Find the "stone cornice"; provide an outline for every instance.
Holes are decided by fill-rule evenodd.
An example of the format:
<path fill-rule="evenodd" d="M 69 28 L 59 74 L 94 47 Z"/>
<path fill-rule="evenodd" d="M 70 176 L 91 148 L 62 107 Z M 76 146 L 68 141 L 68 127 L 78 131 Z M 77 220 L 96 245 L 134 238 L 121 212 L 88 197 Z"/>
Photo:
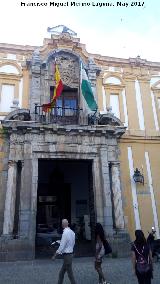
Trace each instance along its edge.
<path fill-rule="evenodd" d="M 124 89 L 125 85 L 121 85 L 111 84 L 107 83 L 109 84 L 103 84 L 105 90 L 113 90 L 113 89 L 118 91 L 122 91 Z"/>
<path fill-rule="evenodd" d="M 39 48 L 41 53 L 43 53 L 46 49 L 50 48 L 49 49 L 60 46 L 63 47 L 63 46 L 67 47 L 67 46 L 81 50 L 81 51 L 85 58 L 93 57 L 96 63 L 100 65 L 112 64 L 116 64 L 123 66 L 129 65 L 133 67 L 148 67 L 160 69 L 160 62 L 154 62 L 139 58 L 140 57 L 134 58 L 129 58 L 129 59 L 113 57 L 100 55 L 101 54 L 92 54 L 87 52 L 85 44 L 80 43 L 79 39 L 77 38 L 65 39 L 61 37 L 57 37 L 56 39 L 46 39 L 44 40 L 44 44 L 41 46 L 20 45 L 3 43 L 0 43 L 0 52 L 7 52 L 11 53 L 13 52 L 15 53 L 32 54 L 35 49 Z"/>
<path fill-rule="evenodd" d="M 137 132 L 137 136 L 136 134 L 129 134 L 128 131 L 127 131 L 120 140 L 121 142 L 126 143 L 150 143 L 148 144 L 152 143 L 156 143 L 160 144 L 159 139 L 160 141 L 160 132 L 157 133 L 157 135 L 145 135 L 144 137 L 143 133 L 140 137 Z"/>
<path fill-rule="evenodd" d="M 0 43 L 0 52 L 4 52 L 13 53 L 11 52 L 20 53 L 33 52 L 37 47 L 38 49 L 38 46 L 22 45 L 11 44 L 5 43 Z"/>
<path fill-rule="evenodd" d="M 160 88 L 151 87 L 151 90 L 155 93 L 159 93 L 160 92 Z"/>
<path fill-rule="evenodd" d="M 20 81 L 22 77 L 22 75 L 9 73 L 0 73 L 0 79 L 7 80 L 9 80 Z"/>
<path fill-rule="evenodd" d="M 40 123 L 36 123 L 35 121 L 28 121 L 10 120 L 6 120 L 2 122 L 2 123 L 4 130 L 8 132 L 10 134 L 15 133 L 19 133 L 23 134 L 28 133 L 40 133 L 51 132 L 58 135 L 87 135 L 99 137 L 102 136 L 110 136 L 119 138 L 121 136 L 125 133 L 125 127 L 121 126 L 101 125 L 94 126 L 74 125 L 64 125 L 64 126 L 56 124 L 52 125 L 52 124 L 45 125 Z"/>

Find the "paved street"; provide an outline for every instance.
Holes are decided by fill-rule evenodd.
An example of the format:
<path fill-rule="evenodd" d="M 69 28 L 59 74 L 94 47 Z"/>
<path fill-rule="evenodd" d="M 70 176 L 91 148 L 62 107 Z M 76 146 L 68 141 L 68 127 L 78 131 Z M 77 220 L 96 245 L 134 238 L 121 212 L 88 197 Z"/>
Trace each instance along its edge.
<path fill-rule="evenodd" d="M 58 272 L 61 266 L 62 260 L 58 258 L 56 261 L 44 260 L 26 261 L 16 262 L 0 263 L 0 283 L 5 284 L 34 284 L 38 283 L 43 284 L 57 284 L 57 278 Z M 133 276 L 130 258 L 112 259 L 105 258 L 103 264 L 104 271 L 106 276 L 108 276 L 107 280 L 113 284 L 132 284 L 137 283 L 136 278 Z M 77 280 L 77 284 L 98 284 L 97 275 L 94 269 L 93 262 L 93 258 L 75 258 L 74 261 L 74 272 Z M 154 266 L 154 277 L 153 284 L 160 284 L 160 263 L 156 263 Z M 64 284 L 69 284 L 68 278 L 66 276 Z"/>

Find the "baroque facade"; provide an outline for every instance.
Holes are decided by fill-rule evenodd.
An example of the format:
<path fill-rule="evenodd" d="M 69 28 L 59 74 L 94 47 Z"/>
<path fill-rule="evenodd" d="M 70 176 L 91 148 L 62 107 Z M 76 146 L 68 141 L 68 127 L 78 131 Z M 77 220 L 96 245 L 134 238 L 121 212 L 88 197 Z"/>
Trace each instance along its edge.
<path fill-rule="evenodd" d="M 91 54 L 87 52 L 85 47 L 75 35 L 67 30 L 60 33 L 51 35 L 51 38 L 44 39 L 43 46 L 39 47 L 14 45 L 10 44 L 0 44 L 0 115 L 1 121 L 0 148 L 0 228 L 1 260 L 18 259 L 31 259 L 35 257 L 36 239 L 38 234 L 43 233 L 43 225 L 51 226 L 55 222 L 55 230 L 60 218 L 66 214 L 71 223 L 77 224 L 84 217 L 83 221 L 86 227 L 85 217 L 90 224 L 91 232 L 91 239 L 93 239 L 95 221 L 102 223 L 107 234 L 114 244 L 114 239 L 125 242 L 128 235 L 134 239 L 134 229 L 142 228 L 147 235 L 153 225 L 159 238 L 160 207 L 159 182 L 160 146 L 160 63 L 144 60 L 139 57 L 135 58 L 123 59 Z M 50 102 L 55 84 L 53 73 L 55 58 L 60 71 L 64 89 L 57 106 L 52 112 L 46 114 L 42 111 L 41 104 Z M 93 92 L 98 104 L 98 110 L 95 114 L 89 111 L 83 99 L 81 91 L 81 62 L 82 62 L 92 86 Z M 133 177 L 136 167 L 140 170 L 144 177 L 144 183 L 135 183 Z M 84 228 L 87 236 L 87 228 Z"/>

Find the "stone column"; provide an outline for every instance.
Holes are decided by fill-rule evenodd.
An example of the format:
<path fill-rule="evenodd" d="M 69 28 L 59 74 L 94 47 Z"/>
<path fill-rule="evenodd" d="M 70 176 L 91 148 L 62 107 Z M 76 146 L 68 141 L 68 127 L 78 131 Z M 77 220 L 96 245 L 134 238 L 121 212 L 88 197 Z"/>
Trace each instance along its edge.
<path fill-rule="evenodd" d="M 21 181 L 20 203 L 20 209 L 19 228 L 19 233 L 20 237 L 29 237 L 30 222 L 30 218 L 31 212 L 30 214 L 31 208 L 31 192 L 32 174 L 32 164 L 30 159 L 27 159 L 22 162 Z"/>
<path fill-rule="evenodd" d="M 109 174 L 109 170 L 107 156 L 107 149 L 102 149 L 100 150 L 101 164 L 101 176 L 100 180 L 102 178 L 103 203 L 104 221 L 103 225 L 107 235 L 113 235 L 113 224 L 112 209 L 111 194 L 110 187 Z"/>
<path fill-rule="evenodd" d="M 10 160 L 8 163 L 8 174 L 7 187 L 5 203 L 4 217 L 3 230 L 3 235 L 12 235 L 13 231 L 14 223 L 15 207 L 16 191 L 16 182 L 17 166 L 16 162 Z"/>
<path fill-rule="evenodd" d="M 124 222 L 124 216 L 122 204 L 122 194 L 121 190 L 120 173 L 120 165 L 117 161 L 117 163 L 112 163 L 112 185 L 113 197 L 114 209 L 115 221 L 116 229 L 124 230 L 125 225 Z"/>

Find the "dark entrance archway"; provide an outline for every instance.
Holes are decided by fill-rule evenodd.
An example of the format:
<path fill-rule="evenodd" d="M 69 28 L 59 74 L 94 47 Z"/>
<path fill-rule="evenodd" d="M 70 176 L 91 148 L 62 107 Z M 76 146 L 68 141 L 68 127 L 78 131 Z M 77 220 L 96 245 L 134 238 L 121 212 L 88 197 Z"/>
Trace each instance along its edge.
<path fill-rule="evenodd" d="M 93 186 L 92 169 L 92 160 L 63 160 L 59 159 L 55 160 L 47 159 L 40 159 L 38 163 L 38 181 L 37 204 L 36 241 L 36 256 L 41 257 L 50 256 L 52 253 L 51 244 L 52 242 L 61 238 L 62 231 L 61 226 L 61 221 L 64 217 L 68 219 L 71 227 L 75 232 L 76 236 L 76 241 L 75 254 L 78 256 L 92 255 L 93 253 L 94 232 L 95 218 Z"/>

